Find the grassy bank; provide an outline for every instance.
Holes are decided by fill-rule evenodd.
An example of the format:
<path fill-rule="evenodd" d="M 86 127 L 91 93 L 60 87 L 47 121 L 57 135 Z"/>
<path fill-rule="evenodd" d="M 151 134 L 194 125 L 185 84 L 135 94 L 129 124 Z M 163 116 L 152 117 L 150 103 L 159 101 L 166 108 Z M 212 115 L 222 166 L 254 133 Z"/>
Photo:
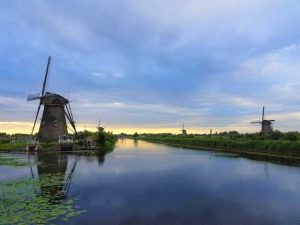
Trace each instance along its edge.
<path fill-rule="evenodd" d="M 0 140 L 0 152 L 17 151 L 21 149 L 25 149 L 26 145 L 26 143 L 19 143 L 11 144 L 9 139 L 3 139 L 5 140 Z"/>
<path fill-rule="evenodd" d="M 193 137 L 185 136 L 187 137 L 175 135 L 171 136 L 147 135 L 139 138 L 147 141 L 154 142 L 162 143 L 179 145 L 189 147 L 214 149 L 215 150 L 235 152 L 246 152 L 260 154 L 279 156 L 294 157 L 300 157 L 300 141 L 279 140 L 265 139 L 255 140 L 243 137 L 244 138 L 238 138 L 206 136 L 191 136 Z"/>

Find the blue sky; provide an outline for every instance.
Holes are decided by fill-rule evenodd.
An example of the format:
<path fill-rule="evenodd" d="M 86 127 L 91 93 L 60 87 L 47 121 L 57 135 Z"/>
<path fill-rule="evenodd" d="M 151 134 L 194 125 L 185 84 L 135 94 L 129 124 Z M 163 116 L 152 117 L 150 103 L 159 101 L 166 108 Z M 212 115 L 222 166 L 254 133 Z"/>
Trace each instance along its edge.
<path fill-rule="evenodd" d="M 48 87 L 48 91 L 56 92 L 70 98 L 78 128 L 93 128 L 100 117 L 107 128 L 116 132 L 123 131 L 178 131 L 183 122 L 191 132 L 208 132 L 210 128 L 218 131 L 225 130 L 237 130 L 243 132 L 258 131 L 258 127 L 249 123 L 260 118 L 262 106 L 266 104 L 268 117 L 276 120 L 274 128 L 282 130 L 299 130 L 300 124 L 300 0 L 152 0 L 97 0 L 50 1 L 30 0 L 26 1 L 2 0 L 0 4 L 0 24 L 1 28 L 0 43 L 0 131 L 29 131 L 34 117 L 38 102 L 26 102 L 27 94 L 40 92 L 48 55 L 53 57 Z"/>

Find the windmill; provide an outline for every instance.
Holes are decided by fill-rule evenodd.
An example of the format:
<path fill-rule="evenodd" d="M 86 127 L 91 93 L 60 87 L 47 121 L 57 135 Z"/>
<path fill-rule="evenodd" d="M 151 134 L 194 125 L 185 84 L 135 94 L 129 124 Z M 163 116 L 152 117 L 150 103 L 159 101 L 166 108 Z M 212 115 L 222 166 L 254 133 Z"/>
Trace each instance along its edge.
<path fill-rule="evenodd" d="M 51 60 L 51 56 L 49 56 L 42 88 L 41 94 L 33 95 L 28 95 L 27 101 L 40 100 L 38 108 L 36 114 L 31 134 L 33 138 L 33 134 L 41 106 L 42 104 L 44 107 L 44 109 L 42 117 L 38 134 L 35 140 L 50 141 L 57 141 L 59 136 L 68 134 L 68 128 L 76 135 L 77 133 L 73 116 L 69 100 L 58 94 L 49 92 L 46 92 L 46 88 L 49 71 Z M 67 120 L 68 120 L 72 128 L 68 127 Z"/>
<path fill-rule="evenodd" d="M 99 132 L 104 132 L 104 130 L 105 128 L 101 126 L 100 127 L 101 120 L 99 120 L 97 128 Z"/>
<path fill-rule="evenodd" d="M 261 121 L 255 121 L 250 123 L 253 124 L 261 124 L 261 134 L 264 136 L 269 136 L 273 131 L 273 125 L 272 125 L 275 120 L 266 120 L 265 117 L 265 106 L 263 106 L 262 119 Z"/>
<path fill-rule="evenodd" d="M 182 126 L 182 129 L 179 131 L 183 132 L 181 134 L 185 136 L 186 134 L 187 136 L 187 132 L 185 128 L 184 130 L 184 123 Z"/>

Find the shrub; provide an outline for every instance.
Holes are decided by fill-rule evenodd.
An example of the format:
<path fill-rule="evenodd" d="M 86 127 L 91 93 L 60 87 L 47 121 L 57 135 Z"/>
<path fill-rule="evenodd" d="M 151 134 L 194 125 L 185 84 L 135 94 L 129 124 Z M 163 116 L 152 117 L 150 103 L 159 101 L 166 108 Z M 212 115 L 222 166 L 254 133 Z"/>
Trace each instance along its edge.
<path fill-rule="evenodd" d="M 285 139 L 291 141 L 297 141 L 298 137 L 297 136 L 297 132 L 287 132 L 285 135 Z"/>
<path fill-rule="evenodd" d="M 280 131 L 276 130 L 274 131 L 273 131 L 270 137 L 270 138 L 274 140 L 278 140 L 283 137 L 283 135 Z"/>

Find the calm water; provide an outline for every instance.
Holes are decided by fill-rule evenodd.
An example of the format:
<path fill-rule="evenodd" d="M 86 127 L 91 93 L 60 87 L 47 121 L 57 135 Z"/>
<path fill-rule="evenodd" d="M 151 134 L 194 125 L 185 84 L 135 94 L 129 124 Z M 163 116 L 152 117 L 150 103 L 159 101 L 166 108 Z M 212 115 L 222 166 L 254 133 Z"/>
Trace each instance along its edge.
<path fill-rule="evenodd" d="M 64 193 L 66 198 L 79 197 L 77 204 L 88 211 L 66 222 L 58 220 L 54 224 L 92 224 L 171 225 L 184 224 L 191 225 L 195 224 L 212 225 L 245 225 L 249 224 L 264 225 L 287 225 L 300 224 L 300 168 L 250 160 L 240 157 L 212 152 L 190 150 L 148 143 L 140 141 L 125 140 L 118 142 L 118 147 L 112 152 L 103 157 L 99 156 L 78 156 L 66 153 L 61 155 L 53 154 L 32 156 L 31 160 L 37 159 L 46 166 L 38 166 L 18 168 L 14 168 L 7 166 L 0 166 L 0 181 L 18 179 L 28 176 L 38 179 L 40 175 L 59 172 L 63 173 L 65 178 L 70 180 L 70 186 Z M 70 171 L 75 171 L 70 179 Z M 62 184 L 55 189 L 63 189 Z"/>

